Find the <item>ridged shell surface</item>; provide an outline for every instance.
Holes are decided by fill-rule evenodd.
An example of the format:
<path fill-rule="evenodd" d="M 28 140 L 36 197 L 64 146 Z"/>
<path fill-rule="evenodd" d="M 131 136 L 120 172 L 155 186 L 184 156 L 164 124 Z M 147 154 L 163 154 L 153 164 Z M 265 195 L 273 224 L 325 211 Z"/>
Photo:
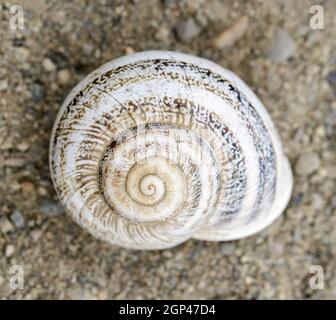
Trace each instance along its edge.
<path fill-rule="evenodd" d="M 114 244 L 133 249 L 161 249 L 175 246 L 190 238 L 217 241 L 238 239 L 255 233 L 266 227 L 276 219 L 284 209 L 290 197 L 292 186 L 292 176 L 290 167 L 271 119 L 259 100 L 240 78 L 216 64 L 207 60 L 182 53 L 159 51 L 147 51 L 115 59 L 93 72 L 72 90 L 60 110 L 52 133 L 50 151 L 50 162 L 52 177 L 59 199 L 73 219 L 95 236 Z"/>

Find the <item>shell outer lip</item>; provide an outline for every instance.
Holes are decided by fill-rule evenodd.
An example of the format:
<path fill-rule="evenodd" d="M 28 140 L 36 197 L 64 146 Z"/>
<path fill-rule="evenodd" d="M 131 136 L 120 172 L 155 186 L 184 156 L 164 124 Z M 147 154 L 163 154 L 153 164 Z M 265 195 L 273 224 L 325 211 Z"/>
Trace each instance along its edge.
<path fill-rule="evenodd" d="M 280 218 L 287 206 L 291 198 L 294 183 L 292 171 L 288 159 L 285 157 L 283 164 L 284 164 L 284 180 L 287 181 L 287 184 L 282 184 L 282 188 L 276 192 L 282 196 L 277 195 L 276 197 L 277 201 L 271 206 L 276 208 L 271 211 L 275 213 L 269 215 L 269 218 L 264 220 L 260 223 L 250 228 L 244 230 L 240 230 L 235 234 L 225 237 L 221 237 L 221 240 L 218 240 L 215 236 L 210 233 L 206 235 L 198 235 L 191 237 L 197 240 L 218 242 L 219 241 L 232 241 L 241 239 L 249 237 L 254 235 L 266 229 L 272 225 L 276 220 Z"/>

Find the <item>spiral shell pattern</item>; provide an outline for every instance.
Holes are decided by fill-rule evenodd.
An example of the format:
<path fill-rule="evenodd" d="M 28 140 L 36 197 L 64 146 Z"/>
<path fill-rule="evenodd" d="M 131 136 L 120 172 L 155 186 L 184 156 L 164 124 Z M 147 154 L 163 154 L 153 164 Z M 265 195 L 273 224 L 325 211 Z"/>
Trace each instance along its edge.
<path fill-rule="evenodd" d="M 69 214 L 83 227 L 97 237 L 127 248 L 140 249 L 160 249 L 175 246 L 190 238 L 218 241 L 237 239 L 255 233 L 269 225 L 283 211 L 291 194 L 292 182 L 291 171 L 275 129 L 265 109 L 250 89 L 234 74 L 207 60 L 177 52 L 149 51 L 119 58 L 110 62 L 93 72 L 73 89 L 61 108 L 55 123 L 51 139 L 50 156 L 51 173 L 58 196 Z"/>

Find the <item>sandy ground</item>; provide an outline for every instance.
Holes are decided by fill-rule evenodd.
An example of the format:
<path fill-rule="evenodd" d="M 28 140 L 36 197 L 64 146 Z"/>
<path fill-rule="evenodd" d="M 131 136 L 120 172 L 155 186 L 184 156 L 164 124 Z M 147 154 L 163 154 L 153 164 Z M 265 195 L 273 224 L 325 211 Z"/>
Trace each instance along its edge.
<path fill-rule="evenodd" d="M 336 73 L 336 1 L 277 0 L 243 1 L 198 0 L 188 1 L 167 0 L 119 1 L 106 0 L 92 1 L 39 0 L 13 1 L 0 0 L 0 299 L 76 299 L 201 298 L 218 299 L 233 298 L 266 299 L 310 298 L 315 299 L 336 298 L 336 168 Z M 282 217 L 266 230 L 257 235 L 238 241 L 226 243 L 213 243 L 192 240 L 170 250 L 147 252 L 131 251 L 111 246 L 93 238 L 74 223 L 59 206 L 50 179 L 48 163 L 48 145 L 51 128 L 59 106 L 71 88 L 89 72 L 108 60 L 127 53 L 147 49 L 165 49 L 186 52 L 208 58 L 232 70 L 244 79 L 261 98 L 275 122 L 294 171 L 295 186 L 290 204 Z M 238 18 L 247 15 L 250 23 L 239 40 L 223 48 L 214 48 L 211 39 L 233 25 Z M 325 30 L 312 30 L 309 26 L 309 8 L 315 2 L 324 7 Z M 23 30 L 10 30 L 9 23 L 11 18 L 10 7 L 20 3 L 24 9 L 25 24 Z M 11 290 L 9 270 L 14 265 L 22 266 L 24 271 L 24 289 Z M 309 284 L 312 265 L 322 266 L 324 273 L 324 290 L 313 290 Z M 286 58 L 277 58 L 270 53 L 279 28 L 291 38 L 281 42 Z M 192 18 L 191 34 L 178 34 L 176 26 Z"/>

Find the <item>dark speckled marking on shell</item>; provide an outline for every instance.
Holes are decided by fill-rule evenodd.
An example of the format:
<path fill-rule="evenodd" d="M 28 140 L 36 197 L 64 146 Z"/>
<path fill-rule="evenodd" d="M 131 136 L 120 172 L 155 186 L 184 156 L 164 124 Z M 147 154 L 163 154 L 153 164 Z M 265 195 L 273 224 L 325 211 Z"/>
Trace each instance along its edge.
<path fill-rule="evenodd" d="M 185 82 L 195 85 L 203 86 L 205 82 L 198 82 L 192 78 L 188 71 L 197 71 L 206 82 L 205 88 L 210 91 L 216 93 L 222 97 L 230 99 L 235 98 L 240 104 L 231 103 L 244 121 L 255 141 L 254 145 L 258 152 L 260 171 L 260 181 L 258 189 L 258 196 L 253 211 L 253 215 L 258 212 L 258 208 L 262 202 L 265 187 L 269 184 L 269 190 L 267 194 L 271 196 L 269 203 L 273 200 L 276 181 L 276 176 L 270 174 L 275 172 L 275 160 L 272 142 L 266 129 L 253 107 L 247 100 L 228 80 L 224 79 L 219 75 L 213 73 L 209 70 L 183 62 L 178 62 L 158 59 L 156 60 L 140 61 L 137 63 L 118 68 L 115 70 L 110 70 L 94 80 L 69 104 L 63 116 L 68 117 L 72 109 L 78 102 L 78 98 L 84 95 L 89 88 L 94 89 L 97 84 L 102 85 L 106 84 L 112 77 L 130 69 L 135 69 L 140 66 L 143 71 L 148 67 L 154 68 L 156 72 L 151 74 L 153 79 L 158 78 L 163 76 L 170 77 L 176 81 Z M 186 70 L 182 78 L 171 72 L 165 72 L 166 67 L 177 67 L 180 69 Z M 208 124 L 212 130 L 221 130 L 221 122 L 210 117 Z M 133 81 L 143 81 L 144 79 L 139 77 L 134 79 L 129 79 L 116 86 L 127 85 Z M 126 112 L 126 106 L 122 106 L 113 117 L 119 118 L 122 112 Z M 100 91 L 104 94 L 110 94 L 116 89 L 112 86 L 106 89 Z M 233 94 L 229 98 L 223 87 L 225 84 Z M 79 121 L 80 119 L 80 109 L 73 111 Z M 94 99 L 98 96 L 90 92 L 92 98 Z M 211 85 L 210 81 L 215 81 L 217 86 Z M 269 178 L 270 182 L 266 181 L 265 176 Z M 200 111 L 195 111 L 196 116 Z M 149 80 L 148 76 L 145 80 Z"/>

